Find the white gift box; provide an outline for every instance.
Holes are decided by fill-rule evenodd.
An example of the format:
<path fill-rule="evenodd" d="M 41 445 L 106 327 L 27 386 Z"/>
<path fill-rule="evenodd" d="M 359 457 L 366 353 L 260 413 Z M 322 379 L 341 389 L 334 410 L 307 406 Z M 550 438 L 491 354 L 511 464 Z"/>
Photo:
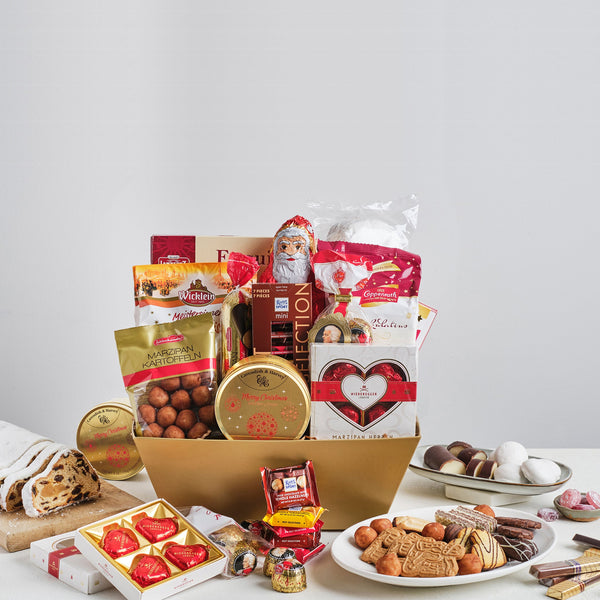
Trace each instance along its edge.
<path fill-rule="evenodd" d="M 417 370 L 417 346 L 393 346 L 372 344 L 340 343 L 313 343 L 310 348 L 311 374 L 311 409 L 310 436 L 319 439 L 371 439 L 375 438 L 415 436 L 417 422 L 416 394 Z"/>
<path fill-rule="evenodd" d="M 211 542 L 179 513 L 175 508 L 162 498 L 155 500 L 80 528 L 75 533 L 75 544 L 80 550 L 128 600 L 160 600 L 196 585 L 223 572 L 226 561 L 225 554 Z M 204 544 L 208 549 L 208 557 L 206 561 L 183 570 L 167 560 L 170 574 L 167 578 L 143 587 L 132 578 L 129 571 L 138 555 L 153 555 L 162 557 L 167 544 L 173 542 L 180 544 Z M 142 513 L 150 517 L 175 519 L 178 523 L 177 532 L 159 542 L 151 542 L 137 531 L 133 532 L 140 545 L 138 550 L 132 551 L 118 558 L 112 558 L 102 549 L 100 544 L 105 527 L 115 525 L 131 529 L 133 525 L 133 517 Z"/>
<path fill-rule="evenodd" d="M 92 594 L 111 587 L 110 583 L 80 552 L 74 545 L 74 531 L 32 542 L 30 548 L 30 559 L 32 563 L 68 585 L 86 594 Z"/>

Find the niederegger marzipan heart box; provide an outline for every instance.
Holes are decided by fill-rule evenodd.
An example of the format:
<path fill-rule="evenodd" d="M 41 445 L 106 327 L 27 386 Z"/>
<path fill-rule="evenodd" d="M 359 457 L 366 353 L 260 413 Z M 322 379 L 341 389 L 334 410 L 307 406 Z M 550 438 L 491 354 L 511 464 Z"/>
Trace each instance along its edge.
<path fill-rule="evenodd" d="M 345 440 L 358 439 L 395 438 L 415 435 L 417 422 L 416 399 L 417 373 L 417 346 L 393 346 L 353 344 L 314 344 L 310 347 L 311 375 L 311 410 L 310 433 L 312 438 Z"/>

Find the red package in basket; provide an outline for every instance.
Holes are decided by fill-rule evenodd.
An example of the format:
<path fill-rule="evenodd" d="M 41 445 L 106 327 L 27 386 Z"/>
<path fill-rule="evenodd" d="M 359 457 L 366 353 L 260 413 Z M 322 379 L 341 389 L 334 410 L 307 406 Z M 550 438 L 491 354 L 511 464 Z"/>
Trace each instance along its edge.
<path fill-rule="evenodd" d="M 260 470 L 267 504 L 268 513 L 272 514 L 280 510 L 292 507 L 320 506 L 312 460 L 308 460 L 301 465 L 272 469 L 265 467 Z"/>

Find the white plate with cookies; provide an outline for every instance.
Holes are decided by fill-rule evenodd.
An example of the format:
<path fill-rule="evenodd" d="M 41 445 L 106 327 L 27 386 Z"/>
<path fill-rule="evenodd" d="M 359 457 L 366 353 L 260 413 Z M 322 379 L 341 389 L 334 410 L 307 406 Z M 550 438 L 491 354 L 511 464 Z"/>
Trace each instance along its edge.
<path fill-rule="evenodd" d="M 368 526 L 376 519 L 388 519 L 392 521 L 400 516 L 399 514 L 386 514 L 370 518 L 355 524 L 343 531 L 334 541 L 331 548 L 331 554 L 336 563 L 345 570 L 364 578 L 392 585 L 410 587 L 436 587 L 465 584 L 484 581 L 506 576 L 528 568 L 531 564 L 538 563 L 552 550 L 556 542 L 556 535 L 551 525 L 522 511 L 502 507 L 495 510 L 498 515 L 512 518 L 534 520 L 540 523 L 540 528 L 535 530 L 533 540 L 539 551 L 528 560 L 520 562 L 511 560 L 502 566 L 477 573 L 461 575 L 430 577 L 412 577 L 388 575 L 378 573 L 374 565 L 360 559 L 364 550 L 359 547 L 355 540 L 355 532 L 359 527 Z M 437 510 L 447 511 L 457 507 L 447 506 L 421 508 L 403 512 L 401 516 L 431 522 L 435 522 L 435 514 Z"/>
<path fill-rule="evenodd" d="M 466 488 L 481 490 L 488 492 L 493 492 L 527 496 L 533 496 L 558 490 L 572 477 L 572 471 L 568 466 L 554 461 L 560 471 L 558 479 L 551 483 L 537 483 L 500 481 L 493 479 L 449 472 L 445 472 L 428 467 L 425 463 L 424 456 L 429 446 L 418 446 L 408 467 L 411 471 L 421 476 L 440 483 Z M 482 449 L 488 456 L 492 456 L 492 449 Z M 538 457 L 529 456 L 530 460 Z"/>

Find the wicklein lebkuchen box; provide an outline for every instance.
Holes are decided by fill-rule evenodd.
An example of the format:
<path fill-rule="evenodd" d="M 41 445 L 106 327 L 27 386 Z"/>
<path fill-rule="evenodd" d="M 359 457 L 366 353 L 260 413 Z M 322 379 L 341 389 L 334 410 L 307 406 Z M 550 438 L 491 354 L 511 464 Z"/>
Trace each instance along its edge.
<path fill-rule="evenodd" d="M 417 346 L 392 346 L 345 343 L 315 343 L 310 345 L 311 377 L 311 409 L 310 436 L 317 439 L 333 439 L 340 440 L 407 437 L 415 435 L 417 423 L 416 398 L 417 374 Z"/>

